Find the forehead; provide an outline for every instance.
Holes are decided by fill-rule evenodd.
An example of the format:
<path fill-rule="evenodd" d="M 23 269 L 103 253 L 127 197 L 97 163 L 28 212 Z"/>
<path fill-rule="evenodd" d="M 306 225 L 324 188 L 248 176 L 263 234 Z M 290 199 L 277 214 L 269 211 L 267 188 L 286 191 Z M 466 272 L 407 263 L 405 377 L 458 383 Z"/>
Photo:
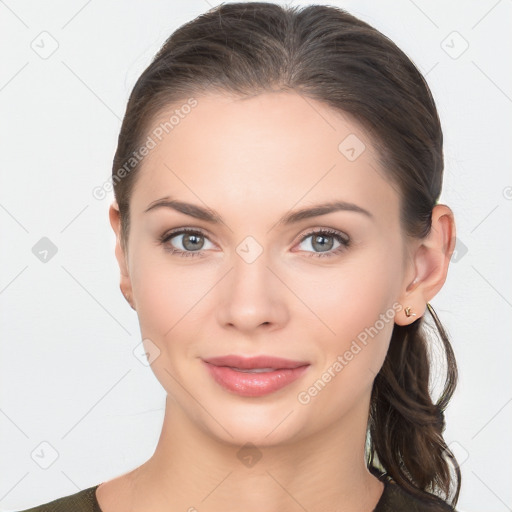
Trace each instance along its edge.
<path fill-rule="evenodd" d="M 136 215 L 142 213 L 149 203 L 166 195 L 197 203 L 201 201 L 217 211 L 234 211 L 239 215 L 253 215 L 262 204 L 274 205 L 277 213 L 293 207 L 326 200 L 343 200 L 362 203 L 377 215 L 398 216 L 398 194 L 381 167 L 371 140 L 362 126 L 349 116 L 315 100 L 290 92 L 270 92 L 244 99 L 222 94 L 212 94 L 195 97 L 196 105 L 179 112 L 180 105 L 174 104 L 161 111 L 154 121 L 149 135 L 154 139 L 155 145 L 143 161 L 131 201 L 131 211 Z"/>

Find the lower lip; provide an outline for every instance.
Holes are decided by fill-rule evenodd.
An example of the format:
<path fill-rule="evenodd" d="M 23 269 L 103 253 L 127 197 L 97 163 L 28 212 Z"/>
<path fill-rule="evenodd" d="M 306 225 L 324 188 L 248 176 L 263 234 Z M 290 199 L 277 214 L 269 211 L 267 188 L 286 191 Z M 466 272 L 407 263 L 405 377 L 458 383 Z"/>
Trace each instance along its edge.
<path fill-rule="evenodd" d="M 216 382 L 228 390 L 242 396 L 249 396 L 256 397 L 265 395 L 276 391 L 290 384 L 302 376 L 310 365 L 290 369 L 279 369 L 269 372 L 251 373 L 241 372 L 225 366 L 217 366 L 204 362 Z"/>

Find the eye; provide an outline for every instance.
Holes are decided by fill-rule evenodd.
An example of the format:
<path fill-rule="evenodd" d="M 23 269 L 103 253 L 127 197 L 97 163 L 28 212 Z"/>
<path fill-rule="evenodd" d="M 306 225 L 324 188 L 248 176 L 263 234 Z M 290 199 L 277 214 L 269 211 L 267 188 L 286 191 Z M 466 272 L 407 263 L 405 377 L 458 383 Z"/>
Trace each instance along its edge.
<path fill-rule="evenodd" d="M 302 237 L 300 242 L 301 244 L 307 240 L 312 238 L 308 245 L 314 249 L 320 249 L 320 253 L 311 253 L 309 257 L 332 257 L 345 251 L 350 246 L 350 240 L 348 236 L 338 231 L 329 229 L 321 229 L 310 232 Z M 335 239 L 340 245 L 333 250 L 331 250 L 334 243 L 333 241 L 329 241 L 329 239 Z"/>
<path fill-rule="evenodd" d="M 173 254 L 184 257 L 205 257 L 204 251 L 209 247 L 204 248 L 205 240 L 209 240 L 201 230 L 188 228 L 180 228 L 173 231 L 164 233 L 160 238 L 160 243 L 165 246 L 165 250 Z M 341 253 L 347 249 L 350 244 L 350 240 L 348 236 L 338 231 L 330 229 L 319 229 L 305 234 L 300 241 L 300 245 L 310 238 L 312 238 L 309 246 L 316 250 L 320 248 L 320 252 L 312 252 L 308 257 L 331 257 Z M 176 248 L 171 242 L 172 239 L 182 237 L 180 243 L 185 249 Z M 339 245 L 332 251 L 333 243 L 325 240 L 333 239 L 337 241 Z"/>
<path fill-rule="evenodd" d="M 176 254 L 180 256 L 189 257 L 204 256 L 203 250 L 204 246 L 204 240 L 207 240 L 206 236 L 202 231 L 195 229 L 180 228 L 180 229 L 170 232 L 166 232 L 160 239 L 160 243 L 165 246 L 165 250 L 172 254 Z M 173 247 L 170 241 L 175 238 L 178 238 L 183 237 L 179 243 L 183 246 L 185 250 Z"/>

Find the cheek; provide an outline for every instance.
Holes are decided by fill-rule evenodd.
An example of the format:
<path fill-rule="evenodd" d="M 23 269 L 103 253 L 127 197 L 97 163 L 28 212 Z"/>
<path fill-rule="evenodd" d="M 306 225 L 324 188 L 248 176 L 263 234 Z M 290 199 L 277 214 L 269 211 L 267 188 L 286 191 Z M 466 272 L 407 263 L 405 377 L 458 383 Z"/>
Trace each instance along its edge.
<path fill-rule="evenodd" d="M 358 274 L 352 272 L 346 275 L 340 272 L 338 284 L 336 278 L 328 283 L 318 282 L 314 294 L 308 296 L 309 307 L 317 313 L 321 320 L 308 318 L 303 321 L 304 339 L 315 345 L 316 371 L 306 383 L 298 397 L 300 404 L 312 402 L 319 416 L 334 414 L 341 417 L 346 411 L 360 404 L 363 396 L 368 396 L 376 376 L 379 372 L 386 357 L 394 325 L 394 311 L 387 280 L 382 278 L 383 273 L 373 272 Z"/>
<path fill-rule="evenodd" d="M 160 344 L 166 340 L 183 334 L 183 330 L 190 329 L 190 326 L 201 322 L 197 316 L 201 310 L 201 303 L 206 297 L 215 281 L 207 266 L 180 265 L 173 262 L 174 257 L 160 253 L 160 249 L 151 249 L 145 254 L 139 253 L 133 258 L 134 263 L 131 278 L 132 287 L 137 306 L 137 311 L 142 335 L 155 340 L 155 343 Z"/>
<path fill-rule="evenodd" d="M 307 307 L 306 315 L 312 320 L 316 327 L 333 339 L 339 337 L 343 339 L 355 336 L 361 331 L 375 323 L 381 313 L 385 313 L 392 305 L 398 289 L 399 277 L 399 260 L 390 253 L 383 256 L 376 255 L 377 251 L 367 251 L 359 257 L 355 254 L 350 260 L 342 261 L 338 267 L 316 269 L 308 274 L 303 273 L 300 279 L 295 279 L 294 291 Z"/>
<path fill-rule="evenodd" d="M 348 396 L 345 391 L 350 390 L 349 395 L 356 396 L 370 387 L 385 359 L 394 325 L 394 304 L 398 288 L 401 259 L 390 251 L 382 253 L 376 249 L 342 262 L 338 268 L 327 269 L 322 273 L 317 271 L 307 281 L 301 278 L 297 295 L 303 298 L 308 307 L 301 317 L 309 340 L 315 340 L 318 358 L 318 372 L 315 376 L 323 381 L 330 378 L 324 372 L 336 375 L 335 384 L 330 388 L 338 398 L 334 398 L 331 393 L 324 394 L 324 399 L 346 401 Z"/>
<path fill-rule="evenodd" d="M 139 260 L 132 277 L 132 286 L 137 305 L 137 312 L 142 339 L 150 339 L 151 343 L 146 343 L 146 352 L 155 355 L 151 365 L 152 370 L 163 387 L 173 396 L 181 394 L 180 386 L 176 384 L 175 377 L 181 382 L 186 380 L 190 370 L 196 363 L 197 341 L 205 337 L 200 327 L 205 325 L 205 318 L 200 317 L 208 293 L 211 289 L 212 276 L 208 276 L 207 272 L 172 264 L 164 258 Z"/>

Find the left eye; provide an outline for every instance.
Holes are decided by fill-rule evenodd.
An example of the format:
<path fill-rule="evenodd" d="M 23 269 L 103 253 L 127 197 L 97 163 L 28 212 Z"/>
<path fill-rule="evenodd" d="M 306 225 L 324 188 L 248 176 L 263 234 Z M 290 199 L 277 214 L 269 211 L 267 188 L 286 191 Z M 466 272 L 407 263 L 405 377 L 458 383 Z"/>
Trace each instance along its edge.
<path fill-rule="evenodd" d="M 309 245 L 315 249 L 319 248 L 322 250 L 318 253 L 313 253 L 309 256 L 316 257 L 329 257 L 340 253 L 348 247 L 350 243 L 348 236 L 344 235 L 340 232 L 333 230 L 318 230 L 309 233 L 302 237 L 301 244 L 310 238 L 312 239 Z M 324 241 L 330 239 L 335 239 L 340 244 L 336 248 L 332 250 L 333 242 L 329 242 L 325 243 Z"/>
<path fill-rule="evenodd" d="M 209 239 L 202 232 L 194 229 L 187 229 L 183 228 L 170 233 L 165 233 L 160 239 L 160 243 L 165 246 L 166 250 L 172 254 L 185 257 L 204 256 L 204 247 L 204 241 Z M 311 238 L 310 246 L 314 249 L 320 249 L 320 252 L 313 252 L 308 256 L 315 257 L 327 257 L 335 255 L 343 251 L 349 246 L 350 242 L 348 236 L 334 230 L 327 230 L 323 229 L 310 232 L 304 235 L 300 240 L 300 244 Z M 174 247 L 170 242 L 172 239 L 182 237 L 181 243 L 185 250 Z M 334 242 L 324 242 L 329 239 L 333 239 L 337 241 L 339 245 L 333 249 Z"/>

